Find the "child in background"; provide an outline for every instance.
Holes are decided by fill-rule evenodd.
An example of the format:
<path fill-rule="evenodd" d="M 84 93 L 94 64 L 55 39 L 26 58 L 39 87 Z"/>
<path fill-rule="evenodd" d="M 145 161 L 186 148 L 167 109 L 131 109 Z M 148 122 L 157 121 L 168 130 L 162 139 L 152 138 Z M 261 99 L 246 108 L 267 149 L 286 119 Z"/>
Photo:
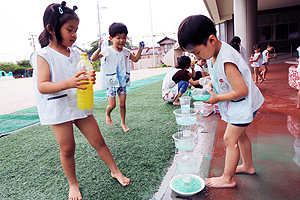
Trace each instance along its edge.
<path fill-rule="evenodd" d="M 71 47 L 77 39 L 77 31 L 79 23 L 79 18 L 74 11 L 78 8 L 75 6 L 71 9 L 65 6 L 66 2 L 64 1 L 60 4 L 51 4 L 46 8 L 43 19 L 44 29 L 39 38 L 42 49 L 33 53 L 30 58 L 30 62 L 34 69 L 33 74 L 34 89 L 40 121 L 42 125 L 50 125 L 58 143 L 60 151 L 61 164 L 69 183 L 69 199 L 75 200 L 82 199 L 75 171 L 75 143 L 73 129 L 73 123 L 79 129 L 96 151 L 99 156 L 111 170 L 111 176 L 116 179 L 124 186 L 129 185 L 130 179 L 124 177 L 117 167 L 112 155 L 103 138 L 96 120 L 93 115 L 93 110 L 83 111 L 77 108 L 76 88 L 82 89 L 86 89 L 85 84 L 89 83 L 87 78 L 80 76 L 86 72 L 82 71 L 76 73 L 76 67 L 77 63 L 80 59 L 80 53 Z M 95 70 L 91 74 L 91 79 L 95 84 Z"/>
<path fill-rule="evenodd" d="M 250 70 L 246 63 L 242 58 L 240 54 L 226 43 L 222 42 L 217 39 L 215 25 L 210 19 L 203 15 L 194 15 L 188 17 L 181 22 L 178 31 L 178 39 L 180 47 L 185 51 L 192 53 L 198 58 L 209 59 L 208 64 L 211 80 L 211 84 L 215 92 L 209 91 L 211 97 L 205 102 L 212 104 L 218 103 L 222 119 L 228 123 L 224 136 L 224 140 L 226 147 L 225 169 L 223 175 L 219 177 L 210 178 L 206 179 L 206 184 L 211 187 L 221 188 L 228 187 L 235 187 L 236 185 L 234 178 L 235 173 L 243 173 L 252 174 L 256 172 L 252 162 L 252 153 L 251 142 L 246 133 L 247 128 L 253 120 L 253 118 L 264 101 L 264 99 L 260 91 L 253 82 Z M 237 167 L 241 150 L 243 164 Z"/>
<path fill-rule="evenodd" d="M 258 83 L 258 78 L 260 78 L 259 84 L 260 82 L 261 84 L 264 80 L 261 74 L 260 75 L 260 70 L 259 70 L 262 66 L 262 60 L 263 60 L 260 50 L 261 49 L 259 44 L 255 44 L 253 47 L 255 53 L 253 57 L 253 58 L 250 59 L 250 62 L 252 62 L 251 66 L 254 68 L 255 78 L 255 83 Z"/>
<path fill-rule="evenodd" d="M 263 58 L 262 65 L 262 69 L 263 69 L 261 73 L 263 80 L 267 80 L 266 77 L 266 76 L 268 69 L 269 63 L 269 59 L 272 59 L 277 57 L 277 54 L 273 55 L 275 56 L 270 56 L 270 52 L 271 52 L 275 49 L 275 45 L 274 43 L 270 43 L 267 45 L 267 49 L 265 49 L 262 53 Z"/>
<path fill-rule="evenodd" d="M 194 86 L 198 86 L 199 84 L 199 80 L 194 81 L 193 78 L 195 75 L 194 64 L 191 64 L 191 59 L 187 56 L 181 56 L 178 61 L 178 63 L 177 68 L 176 66 L 177 72 L 173 75 L 172 79 L 178 87 L 178 93 L 174 100 L 173 105 L 180 105 L 180 103 L 179 99 L 187 90 L 189 83 Z M 191 74 L 188 70 L 190 67 L 192 71 L 192 73 Z"/>
<path fill-rule="evenodd" d="M 102 40 L 100 38 L 100 43 L 99 47 L 93 54 L 91 58 L 92 61 L 95 61 L 101 58 L 101 69 L 100 73 L 101 77 L 101 87 L 107 89 L 107 93 L 108 99 L 109 104 L 106 109 L 106 121 L 107 125 L 112 126 L 113 124 L 111 117 L 111 113 L 116 106 L 116 94 L 118 94 L 120 111 L 121 119 L 121 125 L 125 133 L 131 129 L 125 124 L 126 108 L 126 86 L 130 86 L 130 63 L 129 59 L 135 62 L 139 61 L 144 46 L 140 43 L 137 55 L 133 55 L 130 50 L 124 47 L 126 44 L 128 31 L 126 26 L 122 23 L 118 23 L 112 23 L 109 28 L 109 38 L 113 43 L 113 45 L 105 49 L 101 49 L 101 44 Z"/>
<path fill-rule="evenodd" d="M 241 45 L 241 41 L 240 37 L 236 36 L 234 36 L 231 41 L 230 44 L 232 46 L 240 53 L 245 61 L 246 61 L 247 65 L 249 65 L 249 63 L 246 52 L 245 48 Z M 238 47 L 235 45 L 233 44 L 237 44 L 238 46 Z"/>
<path fill-rule="evenodd" d="M 199 88 L 203 88 L 203 85 L 205 85 L 205 83 L 209 82 L 209 74 L 206 69 L 207 67 L 207 63 L 206 59 L 197 59 L 197 61 L 195 63 L 195 68 L 194 66 L 195 72 L 195 77 L 193 79 L 194 81 L 199 80 L 199 85 L 191 86 L 191 89 Z"/>
<path fill-rule="evenodd" d="M 207 63 L 206 59 L 197 59 L 196 63 L 195 64 L 195 68 L 196 76 L 194 80 L 197 80 L 203 77 L 209 76 L 209 74 L 206 69 L 207 67 Z M 197 75 L 200 73 L 202 75 Z"/>

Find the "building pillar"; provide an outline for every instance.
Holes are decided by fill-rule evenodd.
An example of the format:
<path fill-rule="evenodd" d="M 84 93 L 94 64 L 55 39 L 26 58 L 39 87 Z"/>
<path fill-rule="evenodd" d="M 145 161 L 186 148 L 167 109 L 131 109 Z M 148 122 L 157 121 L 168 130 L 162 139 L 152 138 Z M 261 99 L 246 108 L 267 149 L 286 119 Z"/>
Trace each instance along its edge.
<path fill-rule="evenodd" d="M 248 58 L 250 58 L 250 55 L 255 52 L 253 50 L 253 45 L 257 43 L 258 43 L 258 15 L 257 0 L 247 0 L 247 31 L 246 46 L 248 48 L 245 48 L 247 53 Z"/>
<path fill-rule="evenodd" d="M 247 55 L 248 59 L 253 52 L 253 45 L 258 42 L 257 37 L 258 33 L 257 32 L 258 28 L 257 23 L 257 0 L 234 0 L 233 2 L 234 16 L 234 35 L 240 37 L 242 46 L 245 48 Z"/>

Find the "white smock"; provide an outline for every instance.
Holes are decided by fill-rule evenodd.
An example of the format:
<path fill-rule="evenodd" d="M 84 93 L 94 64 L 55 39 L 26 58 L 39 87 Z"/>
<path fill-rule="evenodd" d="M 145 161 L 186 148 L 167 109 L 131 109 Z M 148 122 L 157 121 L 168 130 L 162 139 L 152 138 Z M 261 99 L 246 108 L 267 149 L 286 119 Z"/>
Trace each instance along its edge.
<path fill-rule="evenodd" d="M 246 62 L 248 66 L 249 65 L 249 61 L 247 56 L 245 48 L 242 46 L 240 46 L 240 53 Z"/>
<path fill-rule="evenodd" d="M 269 61 L 267 57 L 268 50 L 266 48 L 262 53 L 262 55 L 263 59 L 262 64 L 268 64 Z"/>
<path fill-rule="evenodd" d="M 30 63 L 33 68 L 33 83 L 35 96 L 37 104 L 37 107 L 40 119 L 42 125 L 48 125 L 59 124 L 70 121 L 78 119 L 85 118 L 89 115 L 93 114 L 93 110 L 88 110 L 83 111 L 77 108 L 77 95 L 76 88 L 67 89 L 57 93 L 49 94 L 41 94 L 37 87 L 37 55 L 41 56 L 46 60 L 49 65 L 50 71 L 50 75 L 49 80 L 52 82 L 57 82 L 64 81 L 76 74 L 76 67 L 77 63 L 80 59 L 80 53 L 74 49 L 70 48 L 70 58 L 64 55 L 47 46 L 38 51 L 33 53 L 30 58 Z"/>
<path fill-rule="evenodd" d="M 173 102 L 178 94 L 178 86 L 172 79 L 175 74 L 180 70 L 182 70 L 179 68 L 172 68 L 166 75 L 164 78 L 162 86 L 162 97 L 164 101 L 171 103 Z"/>
<path fill-rule="evenodd" d="M 106 48 L 101 52 L 103 56 L 101 59 L 101 69 L 100 74 L 101 80 L 100 78 L 101 88 L 121 87 L 130 86 L 130 50 L 124 47 L 123 48 L 121 52 L 119 52 L 114 49 L 113 49 L 111 45 L 110 47 Z"/>
<path fill-rule="evenodd" d="M 225 72 L 224 63 L 232 63 L 237 67 L 241 74 L 248 88 L 248 95 L 239 99 L 231 101 L 223 101 L 218 103 L 222 119 L 228 123 L 237 124 L 251 123 L 253 119 L 253 113 L 259 109 L 264 102 L 264 98 L 260 91 L 254 83 L 252 79 L 251 73 L 249 68 L 247 64 L 241 55 L 235 50 L 231 46 L 224 42 L 222 42 L 222 45 L 215 62 L 214 66 L 212 66 L 212 61 L 208 59 L 208 65 L 213 87 L 216 94 L 224 94 L 230 92 L 233 88 L 226 76 Z"/>
<path fill-rule="evenodd" d="M 256 61 L 252 61 L 254 62 L 250 65 L 253 67 L 262 67 L 263 59 L 263 55 L 262 57 L 261 52 L 257 52 L 259 53 L 255 53 L 253 57 L 253 59 L 255 59 L 259 56 L 260 56 L 258 60 Z"/>

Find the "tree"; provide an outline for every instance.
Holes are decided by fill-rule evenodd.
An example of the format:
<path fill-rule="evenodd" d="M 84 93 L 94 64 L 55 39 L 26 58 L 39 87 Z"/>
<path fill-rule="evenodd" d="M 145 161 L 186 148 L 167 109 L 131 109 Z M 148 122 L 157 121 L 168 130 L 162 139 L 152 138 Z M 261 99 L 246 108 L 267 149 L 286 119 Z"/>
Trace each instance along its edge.
<path fill-rule="evenodd" d="M 0 65 L 0 70 L 2 71 L 6 71 L 4 72 L 9 73 L 10 71 L 13 72 L 17 69 L 21 68 L 20 66 L 15 64 L 11 62 L 1 62 Z"/>
<path fill-rule="evenodd" d="M 19 65 L 20 67 L 27 68 L 31 68 L 30 61 L 28 60 L 23 60 L 15 62 L 18 64 L 16 65 Z"/>

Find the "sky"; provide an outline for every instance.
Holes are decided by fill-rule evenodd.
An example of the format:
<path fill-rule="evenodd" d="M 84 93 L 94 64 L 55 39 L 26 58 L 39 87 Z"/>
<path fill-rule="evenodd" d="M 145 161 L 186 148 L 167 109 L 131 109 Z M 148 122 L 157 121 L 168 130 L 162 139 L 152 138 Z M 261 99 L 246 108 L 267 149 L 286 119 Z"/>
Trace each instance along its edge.
<path fill-rule="evenodd" d="M 191 15 L 200 14 L 209 15 L 202 0 L 185 0 L 183 1 L 175 0 L 89 0 L 85 1 L 81 0 L 67 0 L 67 6 L 72 8 L 75 4 L 78 8 L 76 12 L 80 19 L 79 27 L 77 33 L 77 40 L 74 44 L 84 49 L 90 49 L 90 43 L 98 39 L 99 31 L 98 15 L 97 4 L 103 8 L 99 10 L 100 14 L 100 29 L 102 34 L 105 33 L 108 35 L 108 26 L 114 22 L 122 22 L 128 27 L 128 37 L 132 37 L 132 44 L 138 46 L 139 41 L 145 41 L 146 46 L 152 47 L 152 28 L 154 36 L 154 46 L 158 46 L 157 42 L 167 36 L 168 37 L 177 40 L 177 30 L 179 25 L 183 19 Z M 38 36 L 43 30 L 43 15 L 47 6 L 52 3 L 61 3 L 61 1 L 41 0 L 17 0 L 13 1 L 1 1 L 0 4 L 0 62 L 14 62 L 22 60 L 28 60 L 34 49 L 32 41 L 34 40 L 35 49 L 39 50 Z M 152 27 L 151 24 L 151 15 L 152 17 Z M 150 3 L 151 5 L 151 13 L 150 10 Z"/>

